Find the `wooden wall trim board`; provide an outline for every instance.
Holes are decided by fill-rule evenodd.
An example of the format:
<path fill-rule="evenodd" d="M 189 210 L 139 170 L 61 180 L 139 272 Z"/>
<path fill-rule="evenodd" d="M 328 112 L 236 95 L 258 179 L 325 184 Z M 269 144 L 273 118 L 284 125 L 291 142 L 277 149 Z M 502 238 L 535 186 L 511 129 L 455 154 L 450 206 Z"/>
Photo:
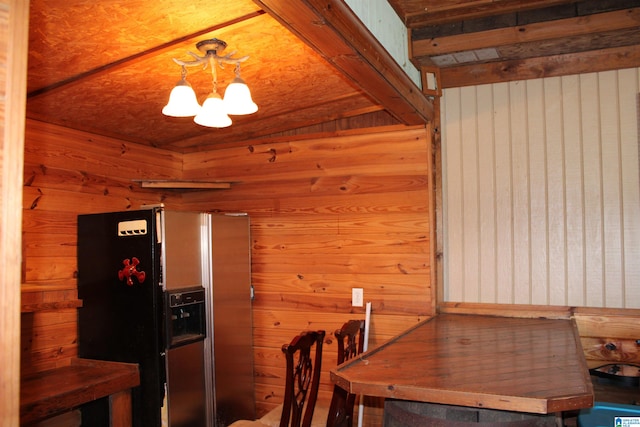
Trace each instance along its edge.
<path fill-rule="evenodd" d="M 26 95 L 26 82 L 29 2 L 20 0 L 1 0 L 0 5 L 0 88 L 0 128 L 1 132 L 0 151 L 0 233 L 0 346 L 0 416 L 0 426 L 14 426 L 19 424 L 20 317 L 19 311 L 20 301 L 20 263 L 22 179 Z"/>

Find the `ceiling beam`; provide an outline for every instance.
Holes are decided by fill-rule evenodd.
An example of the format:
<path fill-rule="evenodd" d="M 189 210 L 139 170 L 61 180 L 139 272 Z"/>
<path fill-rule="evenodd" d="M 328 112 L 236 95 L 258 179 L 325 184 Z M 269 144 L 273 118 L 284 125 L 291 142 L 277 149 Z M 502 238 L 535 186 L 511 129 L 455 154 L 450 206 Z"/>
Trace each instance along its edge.
<path fill-rule="evenodd" d="M 623 10 L 591 15 L 497 29 L 429 39 L 418 40 L 412 41 L 412 53 L 414 57 L 441 55 L 443 54 L 489 48 L 494 48 L 507 45 L 531 42 L 537 42 L 559 38 L 573 37 L 598 32 L 628 29 L 637 29 L 640 18 L 640 7 Z"/>
<path fill-rule="evenodd" d="M 358 87 L 383 107 L 399 121 L 408 125 L 417 125 L 432 121 L 434 116 L 433 104 L 413 82 L 380 43 L 342 0 L 253 0 L 260 6 L 345 75 Z"/>
<path fill-rule="evenodd" d="M 447 88 L 496 83 L 510 81 L 560 76 L 574 74 L 597 72 L 636 67 L 640 67 L 640 48 L 637 44 L 633 46 L 612 48 L 576 53 L 565 54 L 517 60 L 504 61 L 447 68 L 441 70 L 441 87 Z"/>
<path fill-rule="evenodd" d="M 403 5 L 409 2 L 398 0 L 389 0 L 389 2 L 396 11 L 398 15 L 405 18 L 405 25 L 409 28 L 413 28 L 431 25 L 441 25 L 447 23 L 461 21 L 469 19 L 476 19 L 490 16 L 548 7 L 575 2 L 575 0 L 521 0 L 481 1 L 454 2 L 442 2 L 434 7 L 425 8 L 419 2 L 415 2 L 415 7 L 403 9 Z"/>

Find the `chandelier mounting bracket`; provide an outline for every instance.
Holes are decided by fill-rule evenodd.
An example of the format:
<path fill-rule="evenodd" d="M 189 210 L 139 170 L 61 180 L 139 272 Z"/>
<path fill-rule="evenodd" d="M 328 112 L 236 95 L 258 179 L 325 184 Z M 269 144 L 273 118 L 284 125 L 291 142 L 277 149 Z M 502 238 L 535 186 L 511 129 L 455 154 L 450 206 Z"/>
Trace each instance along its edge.
<path fill-rule="evenodd" d="M 233 64 L 238 68 L 240 63 L 246 61 L 250 56 L 245 56 L 237 58 L 232 57 L 237 52 L 235 51 L 222 56 L 222 55 L 217 54 L 226 48 L 227 43 L 221 40 L 215 38 L 201 41 L 196 44 L 196 48 L 205 56 L 200 56 L 192 52 L 186 52 L 196 60 L 192 61 L 183 61 L 173 57 L 174 62 L 184 67 L 201 65 L 202 64 L 205 69 L 208 63 L 214 61 L 220 68 L 224 68 L 224 64 Z"/>
<path fill-rule="evenodd" d="M 213 53 L 222 52 L 227 47 L 227 43 L 225 41 L 215 38 L 213 39 L 203 40 L 197 43 L 196 46 L 197 49 L 204 54 L 206 54 L 211 51 L 215 52 Z"/>

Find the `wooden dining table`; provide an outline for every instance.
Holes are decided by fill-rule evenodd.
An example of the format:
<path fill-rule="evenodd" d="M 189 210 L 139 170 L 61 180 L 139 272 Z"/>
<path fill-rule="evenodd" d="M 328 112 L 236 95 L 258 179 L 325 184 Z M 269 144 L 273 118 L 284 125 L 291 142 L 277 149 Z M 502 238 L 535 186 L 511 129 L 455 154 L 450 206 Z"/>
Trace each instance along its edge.
<path fill-rule="evenodd" d="M 538 414 L 548 414 L 591 407 L 594 401 L 594 393 L 575 322 L 571 319 L 521 318 L 446 313 L 425 320 L 389 341 L 331 370 L 330 374 L 333 382 L 351 393 L 412 401 Z"/>

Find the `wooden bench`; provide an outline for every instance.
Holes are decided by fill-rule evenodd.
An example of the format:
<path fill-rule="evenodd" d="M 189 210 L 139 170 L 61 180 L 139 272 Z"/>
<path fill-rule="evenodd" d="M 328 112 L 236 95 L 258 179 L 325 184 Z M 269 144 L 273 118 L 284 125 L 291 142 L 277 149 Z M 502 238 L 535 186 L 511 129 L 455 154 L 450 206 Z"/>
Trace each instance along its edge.
<path fill-rule="evenodd" d="M 132 422 L 131 389 L 140 384 L 138 364 L 134 364 L 75 358 L 71 360 L 71 365 L 30 374 L 22 378 L 20 397 L 20 419 L 21 425 L 27 425 L 71 410 L 91 401 L 109 396 L 110 402 L 111 427 L 130 427 Z"/>

